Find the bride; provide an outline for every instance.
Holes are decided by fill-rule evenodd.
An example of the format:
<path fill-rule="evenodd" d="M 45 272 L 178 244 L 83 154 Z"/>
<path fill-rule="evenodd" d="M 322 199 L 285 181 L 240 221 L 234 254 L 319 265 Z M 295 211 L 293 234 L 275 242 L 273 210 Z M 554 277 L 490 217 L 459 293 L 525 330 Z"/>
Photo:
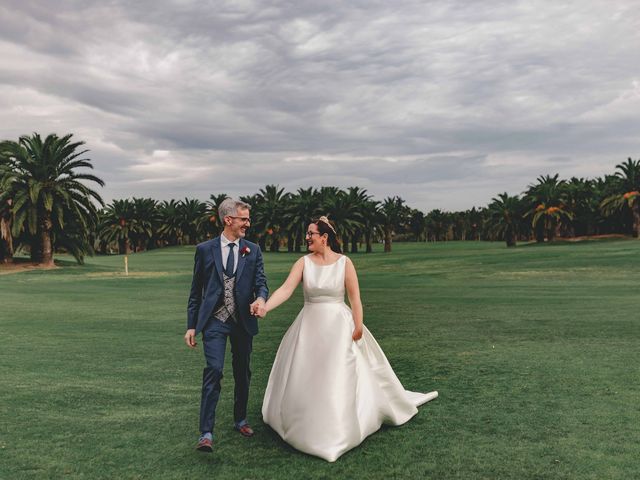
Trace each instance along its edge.
<path fill-rule="evenodd" d="M 380 347 L 363 323 L 363 313 L 356 271 L 350 259 L 341 253 L 335 230 L 325 216 L 309 225 L 306 239 L 310 254 L 301 258 L 294 264 L 288 277 L 281 287 L 273 293 L 258 315 L 263 316 L 287 300 L 301 281 L 303 285 L 304 306 L 284 336 L 277 352 L 266 389 L 262 410 L 263 419 L 288 443 L 297 449 L 332 462 L 379 429 L 382 424 L 399 425 L 405 423 L 418 412 L 416 407 L 437 397 L 437 391 L 424 394 L 405 391 L 393 371 Z M 351 309 L 344 303 L 345 287 L 349 298 Z"/>

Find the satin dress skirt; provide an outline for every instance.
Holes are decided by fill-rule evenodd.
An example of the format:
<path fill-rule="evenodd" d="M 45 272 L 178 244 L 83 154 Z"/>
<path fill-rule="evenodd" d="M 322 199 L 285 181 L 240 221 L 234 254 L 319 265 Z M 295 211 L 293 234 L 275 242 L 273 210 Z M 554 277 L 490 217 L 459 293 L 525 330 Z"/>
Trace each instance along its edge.
<path fill-rule="evenodd" d="M 382 424 L 397 425 L 405 423 L 417 413 L 417 407 L 437 397 L 437 392 L 421 393 L 406 391 L 396 376 L 379 345 L 365 326 L 362 340 L 354 342 L 352 338 L 354 323 L 351 310 L 342 300 L 316 298 L 305 302 L 303 308 L 282 339 L 269 377 L 262 408 L 263 419 L 288 443 L 296 449 L 332 462 L 380 428 Z"/>

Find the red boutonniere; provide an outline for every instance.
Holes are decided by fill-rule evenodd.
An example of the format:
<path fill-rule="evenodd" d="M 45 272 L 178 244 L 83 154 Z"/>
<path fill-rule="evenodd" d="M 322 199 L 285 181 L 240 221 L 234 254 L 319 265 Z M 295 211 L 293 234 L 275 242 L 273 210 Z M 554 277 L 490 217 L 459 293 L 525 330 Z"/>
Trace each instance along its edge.
<path fill-rule="evenodd" d="M 244 246 L 240 251 L 241 256 L 243 257 L 250 253 L 251 250 L 246 246 Z"/>

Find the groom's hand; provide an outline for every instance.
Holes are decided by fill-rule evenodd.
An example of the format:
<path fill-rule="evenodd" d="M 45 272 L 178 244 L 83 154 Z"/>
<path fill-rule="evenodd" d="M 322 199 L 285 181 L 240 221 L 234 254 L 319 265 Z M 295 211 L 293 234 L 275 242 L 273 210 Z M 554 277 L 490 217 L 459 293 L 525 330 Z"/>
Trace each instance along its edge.
<path fill-rule="evenodd" d="M 195 329 L 188 329 L 184 337 L 186 343 L 188 347 L 193 348 L 197 347 L 197 343 L 195 337 Z"/>
<path fill-rule="evenodd" d="M 257 298 L 250 306 L 250 311 L 251 315 L 257 316 L 263 318 L 266 314 L 266 310 L 264 307 L 265 303 L 263 298 Z"/>

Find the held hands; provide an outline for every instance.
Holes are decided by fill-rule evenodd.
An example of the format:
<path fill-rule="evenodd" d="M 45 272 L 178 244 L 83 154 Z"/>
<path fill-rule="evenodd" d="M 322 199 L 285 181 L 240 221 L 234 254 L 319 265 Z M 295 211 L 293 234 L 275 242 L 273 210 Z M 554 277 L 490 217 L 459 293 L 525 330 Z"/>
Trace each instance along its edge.
<path fill-rule="evenodd" d="M 250 312 L 251 314 L 260 318 L 264 318 L 266 316 L 267 312 L 264 300 L 261 298 L 257 298 L 250 306 Z"/>
<path fill-rule="evenodd" d="M 186 343 L 188 347 L 193 348 L 191 349 L 196 348 L 197 344 L 196 340 L 195 339 L 195 329 L 188 329 L 184 337 Z"/>

